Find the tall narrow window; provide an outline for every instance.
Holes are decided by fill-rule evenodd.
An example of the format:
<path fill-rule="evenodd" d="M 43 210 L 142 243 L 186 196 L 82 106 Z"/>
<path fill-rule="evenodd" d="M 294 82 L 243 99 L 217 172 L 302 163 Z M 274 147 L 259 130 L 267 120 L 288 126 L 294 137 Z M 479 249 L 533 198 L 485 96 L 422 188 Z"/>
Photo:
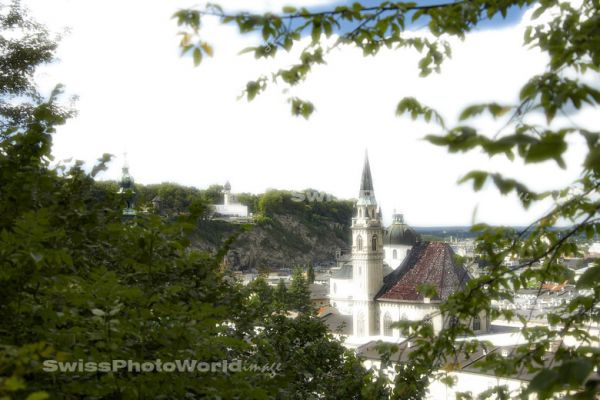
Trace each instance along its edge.
<path fill-rule="evenodd" d="M 357 242 L 356 247 L 357 245 L 357 250 L 362 251 L 363 244 L 362 242 L 362 238 L 359 234 L 357 237 Z"/>
<path fill-rule="evenodd" d="M 481 321 L 478 315 L 473 318 L 473 329 L 474 331 L 478 331 L 481 330 Z"/>
<path fill-rule="evenodd" d="M 393 330 L 391 326 L 392 325 L 392 321 L 391 317 L 387 311 L 384 316 L 383 323 L 383 335 L 386 336 L 393 336 Z"/>
<path fill-rule="evenodd" d="M 357 336 L 362 337 L 360 336 L 365 336 L 365 320 L 364 313 L 360 312 L 357 317 Z"/>
<path fill-rule="evenodd" d="M 372 238 L 372 251 L 376 251 L 377 249 L 377 235 L 373 235 Z"/>
<path fill-rule="evenodd" d="M 393 251 L 393 259 L 397 259 L 397 251 L 395 248 Z"/>

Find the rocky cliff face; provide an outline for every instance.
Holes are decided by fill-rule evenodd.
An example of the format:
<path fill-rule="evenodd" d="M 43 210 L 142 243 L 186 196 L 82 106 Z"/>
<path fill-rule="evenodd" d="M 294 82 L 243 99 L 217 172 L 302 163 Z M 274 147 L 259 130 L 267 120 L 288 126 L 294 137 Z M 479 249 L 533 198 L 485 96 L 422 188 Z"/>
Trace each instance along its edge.
<path fill-rule="evenodd" d="M 227 263 L 235 270 L 245 270 L 264 267 L 274 268 L 291 267 L 334 260 L 337 248 L 347 248 L 350 235 L 349 226 L 342 225 L 326 218 L 319 217 L 309 220 L 296 215 L 286 215 L 276 214 L 267 220 L 256 224 L 248 231 L 243 233 L 236 239 L 227 255 Z M 197 233 L 193 240 L 195 247 L 210 251 L 216 251 L 226 239 L 240 230 L 240 226 L 222 221 L 204 221 L 199 225 Z"/>

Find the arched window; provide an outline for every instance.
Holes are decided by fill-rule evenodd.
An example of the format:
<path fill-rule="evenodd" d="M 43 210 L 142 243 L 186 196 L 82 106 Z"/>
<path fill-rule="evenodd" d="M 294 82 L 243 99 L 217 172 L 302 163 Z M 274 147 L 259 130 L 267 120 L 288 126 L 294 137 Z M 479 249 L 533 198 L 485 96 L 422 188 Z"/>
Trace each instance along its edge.
<path fill-rule="evenodd" d="M 358 217 L 361 218 L 362 218 L 362 208 L 359 208 L 358 211 Z"/>
<path fill-rule="evenodd" d="M 362 238 L 359 234 L 357 237 L 357 250 L 361 251 L 363 246 L 362 239 Z"/>
<path fill-rule="evenodd" d="M 386 336 L 393 336 L 393 330 L 391 326 L 392 325 L 392 321 L 391 317 L 387 311 L 384 316 L 383 323 L 383 335 Z"/>
<path fill-rule="evenodd" d="M 362 337 L 360 336 L 365 336 L 365 320 L 364 313 L 360 312 L 357 317 L 357 336 Z"/>
<path fill-rule="evenodd" d="M 433 330 L 433 322 L 430 316 L 426 316 L 422 321 L 423 325 L 426 325 L 432 328 Z"/>
<path fill-rule="evenodd" d="M 377 235 L 373 235 L 372 238 L 372 244 L 371 242 L 372 246 L 370 247 L 372 247 L 372 251 L 376 251 L 377 249 Z"/>
<path fill-rule="evenodd" d="M 478 315 L 473 318 L 473 329 L 474 331 L 478 331 L 481 330 L 481 321 Z"/>
<path fill-rule="evenodd" d="M 395 248 L 393 251 L 393 259 L 397 259 L 397 251 Z"/>

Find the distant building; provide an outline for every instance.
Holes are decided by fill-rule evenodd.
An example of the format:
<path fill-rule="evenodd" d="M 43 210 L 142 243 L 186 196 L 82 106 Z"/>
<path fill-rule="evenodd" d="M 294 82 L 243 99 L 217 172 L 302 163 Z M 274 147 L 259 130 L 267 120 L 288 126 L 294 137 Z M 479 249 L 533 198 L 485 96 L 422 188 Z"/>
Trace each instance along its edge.
<path fill-rule="evenodd" d="M 328 294 L 328 286 L 321 284 L 309 284 L 310 295 L 310 299 L 311 303 L 315 309 L 319 309 L 323 307 L 328 307 L 330 300 Z"/>
<path fill-rule="evenodd" d="M 223 204 L 213 205 L 214 212 L 214 216 L 218 218 L 232 219 L 239 218 L 248 218 L 248 207 L 237 202 L 235 195 L 231 191 L 231 185 L 227 181 L 223 188 Z"/>

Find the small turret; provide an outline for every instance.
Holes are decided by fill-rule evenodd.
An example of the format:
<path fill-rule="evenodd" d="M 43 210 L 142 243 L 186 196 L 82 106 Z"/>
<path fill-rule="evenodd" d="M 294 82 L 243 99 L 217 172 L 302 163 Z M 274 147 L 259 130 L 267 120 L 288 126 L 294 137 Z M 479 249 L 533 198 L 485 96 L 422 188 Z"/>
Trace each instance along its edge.
<path fill-rule="evenodd" d="M 394 213 L 392 216 L 392 222 L 394 223 L 403 224 L 404 222 L 403 214 L 397 213 L 394 209 Z"/>

